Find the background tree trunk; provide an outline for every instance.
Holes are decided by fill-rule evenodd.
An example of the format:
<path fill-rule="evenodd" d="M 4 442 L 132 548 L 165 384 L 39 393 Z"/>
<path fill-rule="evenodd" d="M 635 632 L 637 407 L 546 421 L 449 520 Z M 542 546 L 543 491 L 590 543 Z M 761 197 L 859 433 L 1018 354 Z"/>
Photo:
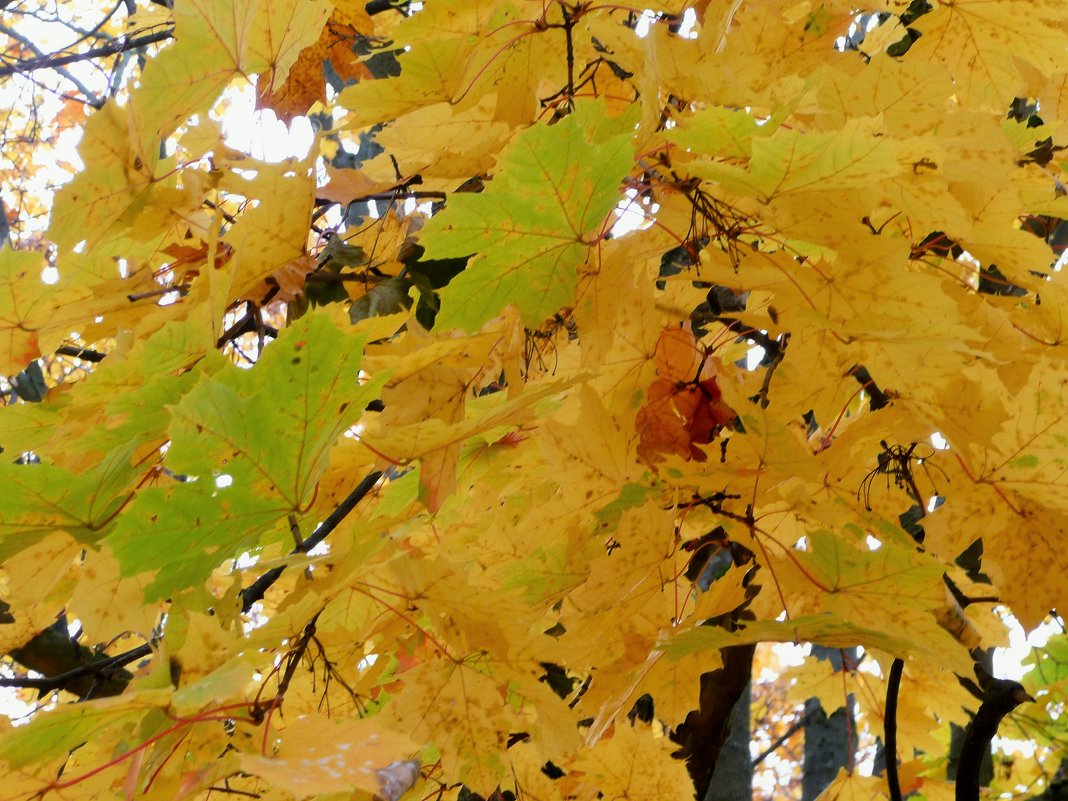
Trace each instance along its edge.
<path fill-rule="evenodd" d="M 751 683 L 746 685 L 732 709 L 728 725 L 728 734 L 713 770 L 708 790 L 704 797 L 704 801 L 751 801 L 753 772 L 752 757 L 750 750 L 751 728 L 751 701 L 752 697 Z"/>
<path fill-rule="evenodd" d="M 695 798 L 704 800 L 708 793 L 714 768 L 719 764 L 722 750 L 729 731 L 729 722 L 732 712 L 750 683 L 755 644 L 730 646 L 721 649 L 722 667 L 700 676 L 700 708 L 689 713 L 684 723 L 677 727 L 673 739 L 682 746 L 676 755 L 685 759 L 695 790 Z"/>
<path fill-rule="evenodd" d="M 821 707 L 818 699 L 810 699 L 806 704 L 807 724 L 805 730 L 802 787 L 802 801 L 814 801 L 830 783 L 842 767 L 852 768 L 857 741 L 856 735 L 853 696 L 849 695 L 845 706 L 828 717 Z M 852 661 L 857 658 L 856 649 L 834 649 L 813 645 L 812 654 L 818 658 L 830 660 L 836 671 L 843 668 L 843 655 Z"/>

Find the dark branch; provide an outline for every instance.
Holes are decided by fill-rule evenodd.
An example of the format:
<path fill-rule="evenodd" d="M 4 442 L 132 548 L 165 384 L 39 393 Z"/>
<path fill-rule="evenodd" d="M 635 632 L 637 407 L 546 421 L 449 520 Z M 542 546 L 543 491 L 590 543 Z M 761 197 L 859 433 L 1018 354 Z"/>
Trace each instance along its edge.
<path fill-rule="evenodd" d="M 1035 701 L 1021 685 L 1014 681 L 990 678 L 985 681 L 984 700 L 966 731 L 958 762 L 955 795 L 957 801 L 979 801 L 980 774 L 981 764 L 1002 719 L 1022 703 Z"/>
<path fill-rule="evenodd" d="M 62 345 L 56 351 L 57 355 L 72 357 L 86 362 L 97 363 L 102 362 L 107 355 L 91 349 L 70 345 Z"/>
<path fill-rule="evenodd" d="M 65 620 L 61 620 L 36 636 L 24 646 L 11 652 L 12 658 L 29 669 L 39 672 L 54 672 L 58 660 L 62 660 L 61 672 L 39 678 L 22 677 L 0 678 L 0 687 L 34 688 L 43 696 L 54 690 L 64 689 L 83 698 L 120 695 L 132 677 L 123 667 L 152 654 L 151 644 L 145 644 L 111 657 L 100 657 L 89 649 L 70 640 Z M 290 553 L 307 553 L 324 540 L 374 487 L 382 475 L 382 471 L 374 471 L 367 475 L 309 537 Z M 267 572 L 242 592 L 242 609 L 246 613 L 255 602 L 261 600 L 266 592 L 284 572 L 284 566 Z M 68 670 L 62 668 L 74 664 Z"/>
<path fill-rule="evenodd" d="M 103 100 L 100 98 L 75 76 L 62 67 L 56 67 L 56 71 L 76 88 L 83 96 L 88 104 L 94 108 L 99 109 L 103 104 Z M 0 25 L 0 32 L 12 39 L 17 41 L 36 55 L 38 59 L 51 57 L 41 51 L 33 42 L 15 31 Z"/>
<path fill-rule="evenodd" d="M 374 487 L 382 475 L 382 471 L 373 471 L 367 475 L 313 533 L 298 546 L 291 551 L 290 556 L 309 552 L 327 537 Z M 247 613 L 255 603 L 263 598 L 267 590 L 275 583 L 285 570 L 285 566 L 279 566 L 265 573 L 241 592 L 242 602 L 242 611 Z"/>
<path fill-rule="evenodd" d="M 388 11 L 396 11 L 403 14 L 408 6 L 408 2 L 397 2 L 394 0 L 371 0 L 365 4 L 365 10 L 368 15 L 374 15 Z"/>
<path fill-rule="evenodd" d="M 36 672 L 53 673 L 39 678 L 22 677 L 0 678 L 0 687 L 33 688 L 42 696 L 54 690 L 65 690 L 83 698 L 98 698 L 121 694 L 133 676 L 123 669 L 129 664 L 151 655 L 152 649 L 148 643 L 114 656 L 102 656 L 70 639 L 65 618 L 61 619 L 37 635 L 24 645 L 11 651 L 10 656 L 21 665 Z"/>
<path fill-rule="evenodd" d="M 886 774 L 890 801 L 902 801 L 898 770 L 897 733 L 897 715 L 898 699 L 904 662 L 899 658 L 895 658 L 889 670 L 887 684 L 884 721 L 884 736 L 886 763 Z"/>
<path fill-rule="evenodd" d="M 55 69 L 69 64 L 118 54 L 173 38 L 173 27 L 162 31 L 132 38 L 118 37 L 100 46 L 81 53 L 62 55 L 53 55 L 21 61 L 13 64 L 0 65 L 0 79 L 16 74 L 25 74 L 41 69 Z"/>
<path fill-rule="evenodd" d="M 870 400 L 870 407 L 872 411 L 876 411 L 888 405 L 889 401 L 888 397 L 878 386 L 872 378 L 867 368 L 862 365 L 856 365 L 849 372 L 866 391 Z"/>

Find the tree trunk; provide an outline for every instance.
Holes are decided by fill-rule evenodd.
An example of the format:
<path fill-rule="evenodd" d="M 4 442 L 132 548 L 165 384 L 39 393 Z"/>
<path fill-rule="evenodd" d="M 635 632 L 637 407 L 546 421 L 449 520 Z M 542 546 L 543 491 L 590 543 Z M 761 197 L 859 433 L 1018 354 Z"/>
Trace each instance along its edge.
<path fill-rule="evenodd" d="M 729 731 L 728 722 L 734 709 L 750 682 L 755 645 L 735 645 L 721 649 L 722 667 L 701 675 L 699 709 L 689 713 L 684 723 L 677 727 L 673 739 L 682 746 L 675 755 L 685 759 L 695 790 L 695 798 L 704 799 L 708 793 L 713 771 L 719 762 L 722 750 Z"/>
<path fill-rule="evenodd" d="M 751 684 L 747 684 L 731 711 L 728 736 L 719 754 L 704 801 L 751 801 L 753 772 L 752 757 L 750 751 L 751 729 L 751 707 L 752 699 Z"/>
<path fill-rule="evenodd" d="M 842 767 L 852 770 L 856 745 L 854 699 L 850 694 L 844 707 L 840 708 L 828 717 L 822 709 L 818 699 L 810 699 L 806 705 L 807 718 L 803 764 L 802 791 L 802 801 L 814 801 L 832 781 Z M 818 646 L 813 646 L 812 654 L 821 659 L 829 659 L 836 670 L 841 670 L 843 665 L 843 654 L 849 659 L 856 661 L 856 649 L 835 649 Z"/>

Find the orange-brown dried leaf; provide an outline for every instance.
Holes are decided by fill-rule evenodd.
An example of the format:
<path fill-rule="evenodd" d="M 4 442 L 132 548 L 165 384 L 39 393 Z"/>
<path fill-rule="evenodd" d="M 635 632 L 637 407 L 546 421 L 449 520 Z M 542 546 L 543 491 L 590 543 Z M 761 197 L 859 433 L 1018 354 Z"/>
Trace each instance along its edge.
<path fill-rule="evenodd" d="M 347 4 L 335 9 L 317 41 L 302 50 L 283 84 L 273 91 L 267 88 L 257 97 L 257 109 L 271 108 L 281 120 L 288 122 L 295 116 L 306 114 L 314 103 L 326 101 L 324 62 L 329 61 L 337 74 L 347 82 L 371 77 L 370 72 L 351 48 L 358 41 L 372 34 L 374 29 L 373 22 L 359 4 Z"/>
<path fill-rule="evenodd" d="M 698 461 L 705 461 L 706 455 L 697 445 L 707 444 L 713 441 L 723 426 L 727 425 L 737 416 L 723 399 L 715 377 L 715 361 L 704 353 L 696 338 L 689 330 L 668 327 L 661 335 L 654 357 L 659 377 L 649 388 L 645 405 L 638 412 L 635 425 L 640 437 L 638 456 L 648 463 L 655 463 L 668 454 Z"/>

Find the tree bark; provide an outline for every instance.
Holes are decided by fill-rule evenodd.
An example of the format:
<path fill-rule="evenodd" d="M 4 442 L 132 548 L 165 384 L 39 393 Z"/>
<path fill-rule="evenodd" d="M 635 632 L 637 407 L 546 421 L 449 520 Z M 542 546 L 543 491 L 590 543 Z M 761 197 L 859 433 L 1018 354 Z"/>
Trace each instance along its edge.
<path fill-rule="evenodd" d="M 695 798 L 704 800 L 709 791 L 713 772 L 717 764 L 729 732 L 728 723 L 732 712 L 750 682 L 755 645 L 736 645 L 721 649 L 722 667 L 701 676 L 699 709 L 689 713 L 684 723 L 677 728 L 673 739 L 682 746 L 675 755 L 684 758 L 695 788 Z"/>
<path fill-rule="evenodd" d="M 713 769 L 708 790 L 703 801 L 752 801 L 753 762 L 750 751 L 751 729 L 751 711 L 752 697 L 751 683 L 746 685 L 731 712 L 728 724 L 728 735 Z"/>
<path fill-rule="evenodd" d="M 808 719 L 805 732 L 802 785 L 802 801 L 814 801 L 835 778 L 840 768 L 852 769 L 856 744 L 854 700 L 850 694 L 844 707 L 837 710 L 830 716 L 826 715 L 817 699 L 810 699 L 805 706 Z M 830 660 L 835 670 L 843 669 L 843 650 L 813 645 L 812 654 L 818 658 Z M 846 658 L 856 660 L 856 649 L 845 649 Z"/>

